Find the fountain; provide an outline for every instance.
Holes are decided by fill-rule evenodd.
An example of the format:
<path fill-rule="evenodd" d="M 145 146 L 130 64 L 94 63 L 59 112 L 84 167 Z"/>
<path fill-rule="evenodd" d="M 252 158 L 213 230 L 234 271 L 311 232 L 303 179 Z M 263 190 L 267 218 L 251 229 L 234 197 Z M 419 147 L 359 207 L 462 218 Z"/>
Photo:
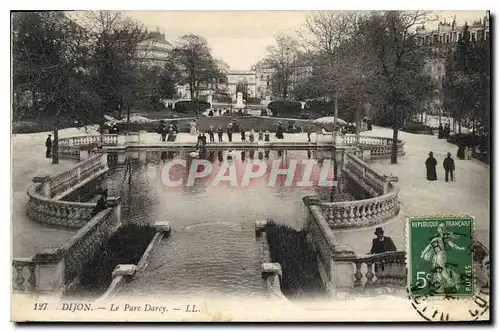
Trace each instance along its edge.
<path fill-rule="evenodd" d="M 236 102 L 233 106 L 234 109 L 238 110 L 242 110 L 245 106 L 243 103 L 243 96 L 242 92 L 237 92 L 236 97 Z"/>

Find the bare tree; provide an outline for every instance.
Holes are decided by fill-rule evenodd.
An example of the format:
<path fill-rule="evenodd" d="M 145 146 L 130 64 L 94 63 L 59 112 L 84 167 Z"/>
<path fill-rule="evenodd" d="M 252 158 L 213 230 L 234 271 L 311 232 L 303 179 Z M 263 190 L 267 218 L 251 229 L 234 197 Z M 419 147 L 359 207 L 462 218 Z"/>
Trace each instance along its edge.
<path fill-rule="evenodd" d="M 276 36 L 276 45 L 270 46 L 267 49 L 267 55 L 264 61 L 265 65 L 275 71 L 272 79 L 274 90 L 285 100 L 289 97 L 290 89 L 294 79 L 293 75 L 294 65 L 300 54 L 298 41 L 289 36 L 281 35 Z"/>

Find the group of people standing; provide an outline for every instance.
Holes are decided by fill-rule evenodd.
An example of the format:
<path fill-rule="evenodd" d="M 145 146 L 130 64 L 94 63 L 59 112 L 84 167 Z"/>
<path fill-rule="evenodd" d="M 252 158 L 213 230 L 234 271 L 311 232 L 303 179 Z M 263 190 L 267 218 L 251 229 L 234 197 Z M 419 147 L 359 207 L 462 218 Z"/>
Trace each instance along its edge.
<path fill-rule="evenodd" d="M 432 151 L 431 151 L 425 163 L 426 166 L 427 180 L 432 181 L 437 181 L 437 173 L 436 171 L 437 161 L 434 157 Z M 455 164 L 450 152 L 448 152 L 446 157 L 443 161 L 443 166 L 445 173 L 445 181 L 448 182 L 449 180 L 454 181 Z"/>
<path fill-rule="evenodd" d="M 178 128 L 176 124 L 171 123 L 167 126 L 166 122 L 161 122 L 160 124 L 157 132 L 159 133 L 161 137 L 161 141 L 165 142 L 166 141 L 175 141 L 177 136 Z"/>
<path fill-rule="evenodd" d="M 448 139 L 450 136 L 450 126 L 448 123 L 443 127 L 441 123 L 438 128 L 438 139 Z"/>

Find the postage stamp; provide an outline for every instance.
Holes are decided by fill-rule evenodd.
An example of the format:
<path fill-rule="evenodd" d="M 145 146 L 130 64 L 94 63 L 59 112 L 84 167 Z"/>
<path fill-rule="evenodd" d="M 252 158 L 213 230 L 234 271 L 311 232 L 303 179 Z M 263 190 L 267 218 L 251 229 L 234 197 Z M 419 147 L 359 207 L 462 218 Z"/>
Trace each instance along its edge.
<path fill-rule="evenodd" d="M 460 296 L 474 296 L 474 288 L 473 234 L 474 226 L 474 217 L 450 217 L 408 218 L 408 285 L 411 296 L 441 296 L 445 295 Z"/>

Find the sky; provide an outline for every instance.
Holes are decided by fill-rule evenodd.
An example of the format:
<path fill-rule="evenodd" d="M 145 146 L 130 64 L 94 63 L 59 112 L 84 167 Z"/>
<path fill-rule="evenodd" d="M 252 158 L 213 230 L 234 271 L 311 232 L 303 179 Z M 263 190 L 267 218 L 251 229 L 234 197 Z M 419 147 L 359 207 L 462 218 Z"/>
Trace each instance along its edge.
<path fill-rule="evenodd" d="M 185 34 L 191 33 L 200 35 L 206 38 L 214 56 L 221 59 L 228 64 L 231 70 L 250 70 L 250 67 L 266 55 L 266 46 L 274 44 L 276 34 L 281 33 L 296 36 L 296 32 L 302 28 L 310 11 L 126 11 L 123 13 L 139 21 L 151 30 L 158 28 L 165 32 L 168 41 L 175 44 L 176 39 Z M 484 17 L 485 11 L 435 11 L 434 13 L 440 17 L 452 21 L 454 14 L 458 25 Z M 431 23 L 427 27 L 432 28 Z"/>

